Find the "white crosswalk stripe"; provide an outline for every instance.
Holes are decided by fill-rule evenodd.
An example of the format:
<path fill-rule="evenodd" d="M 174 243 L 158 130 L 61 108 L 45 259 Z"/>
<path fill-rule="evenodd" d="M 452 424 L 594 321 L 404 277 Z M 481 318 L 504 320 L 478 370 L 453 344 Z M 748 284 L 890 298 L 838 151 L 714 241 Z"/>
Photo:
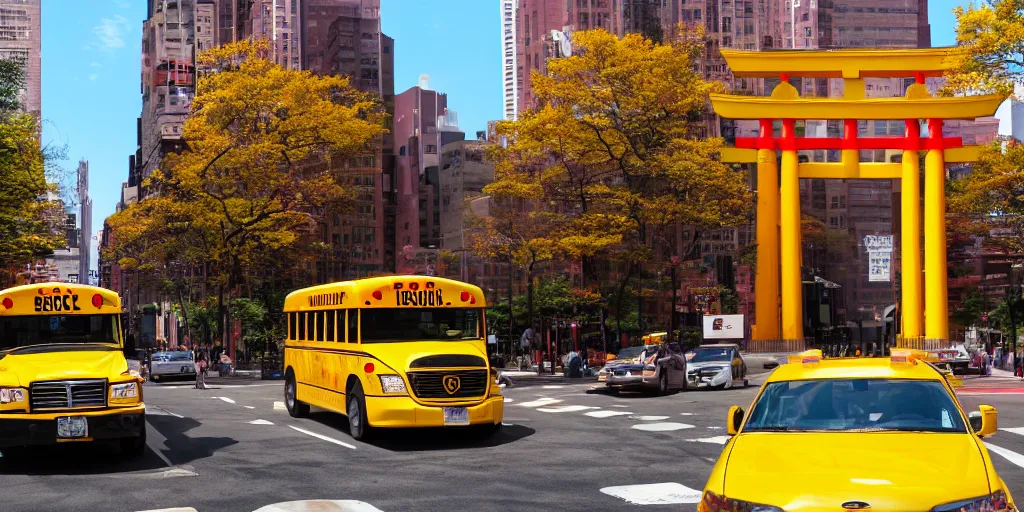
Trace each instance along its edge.
<path fill-rule="evenodd" d="M 1019 467 L 1024 468 L 1024 455 L 1002 447 L 993 444 L 985 441 L 985 444 L 989 450 L 989 451 L 997 454 Z"/>
<path fill-rule="evenodd" d="M 577 412 L 592 409 L 597 409 L 597 407 L 590 406 L 572 405 L 565 405 L 562 406 L 543 408 L 536 409 L 541 412 L 554 413 Z"/>
<path fill-rule="evenodd" d="M 563 402 L 563 400 L 544 397 L 528 402 L 518 403 L 517 406 L 531 408 L 541 407 L 554 404 Z"/>
<path fill-rule="evenodd" d="M 383 512 L 369 503 L 355 500 L 331 500 L 317 499 L 315 500 L 303 500 L 277 503 L 264 506 L 257 509 L 253 512 L 377 512 Z M 175 507 L 173 508 L 153 509 L 138 512 L 197 512 L 197 509 L 190 507 Z"/>
<path fill-rule="evenodd" d="M 1000 430 L 1020 435 L 1024 435 L 1024 427 L 1019 427 L 1015 428 L 1001 428 Z"/>
<path fill-rule="evenodd" d="M 663 483 L 630 485 L 607 487 L 600 489 L 602 493 L 619 498 L 629 503 L 637 505 L 660 505 L 683 504 L 695 504 L 700 502 L 702 494 L 700 490 L 693 489 L 674 482 Z"/>

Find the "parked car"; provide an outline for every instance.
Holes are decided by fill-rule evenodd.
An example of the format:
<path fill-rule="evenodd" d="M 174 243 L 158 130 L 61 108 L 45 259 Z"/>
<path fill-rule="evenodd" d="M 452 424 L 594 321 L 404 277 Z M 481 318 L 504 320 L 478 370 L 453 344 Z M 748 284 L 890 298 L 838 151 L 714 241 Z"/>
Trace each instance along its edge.
<path fill-rule="evenodd" d="M 191 351 L 168 351 L 152 353 L 149 373 L 151 381 L 158 381 L 162 379 L 175 378 L 187 378 L 194 379 L 196 375 L 195 363 Z"/>
<path fill-rule="evenodd" d="M 721 389 L 748 385 L 747 374 L 747 368 L 736 344 L 710 344 L 697 347 L 688 362 L 687 385 L 692 388 L 716 388 Z"/>
<path fill-rule="evenodd" d="M 599 372 L 599 381 L 604 381 L 608 390 L 616 393 L 622 390 L 654 391 L 660 394 L 666 394 L 672 390 L 682 390 L 686 388 L 686 360 L 683 353 L 676 343 L 662 345 L 652 345 L 641 347 L 631 347 L 623 350 Z"/>

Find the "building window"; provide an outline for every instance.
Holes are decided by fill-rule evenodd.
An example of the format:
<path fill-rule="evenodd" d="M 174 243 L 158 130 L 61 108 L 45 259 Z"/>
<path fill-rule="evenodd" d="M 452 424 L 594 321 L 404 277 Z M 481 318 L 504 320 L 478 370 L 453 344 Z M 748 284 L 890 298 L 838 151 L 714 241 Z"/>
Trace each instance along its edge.
<path fill-rule="evenodd" d="M 426 145 L 425 153 L 430 154 L 436 154 L 437 152 L 437 146 L 435 145 Z"/>

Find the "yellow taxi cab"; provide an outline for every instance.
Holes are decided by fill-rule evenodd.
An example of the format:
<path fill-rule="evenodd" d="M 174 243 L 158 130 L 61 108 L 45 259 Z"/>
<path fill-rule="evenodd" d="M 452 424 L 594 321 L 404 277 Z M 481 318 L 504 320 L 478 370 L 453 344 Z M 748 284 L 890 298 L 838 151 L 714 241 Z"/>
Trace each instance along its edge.
<path fill-rule="evenodd" d="M 918 353 L 896 350 L 889 358 L 822 359 L 820 351 L 807 351 L 774 370 L 762 387 L 747 413 L 736 405 L 728 411 L 727 430 L 730 437 L 707 482 L 698 511 L 707 512 L 742 510 L 764 512 L 869 510 L 873 512 L 945 511 L 1017 511 L 1005 482 L 997 474 L 982 439 L 997 431 L 997 410 L 985 405 L 966 415 L 944 375 Z"/>
<path fill-rule="evenodd" d="M 454 280 L 424 276 L 389 276 L 334 283 L 298 290 L 288 295 L 283 306 L 289 326 L 284 354 L 286 410 L 294 417 L 306 416 L 311 405 L 348 416 L 352 438 L 367 439 L 376 428 L 430 427 L 474 428 L 479 432 L 490 435 L 501 429 L 504 399 L 497 383 L 497 374 L 488 361 L 485 326 L 485 299 L 481 288 Z"/>
<path fill-rule="evenodd" d="M 121 301 L 117 294 L 105 289 L 76 284 L 44 283 L 16 287 L 0 291 L 0 448 L 6 456 L 12 449 L 69 442 L 119 441 L 123 455 L 142 456 L 146 445 L 145 410 L 142 392 L 143 379 L 130 368 L 124 353 L 134 352 L 134 347 L 125 347 L 120 323 Z"/>

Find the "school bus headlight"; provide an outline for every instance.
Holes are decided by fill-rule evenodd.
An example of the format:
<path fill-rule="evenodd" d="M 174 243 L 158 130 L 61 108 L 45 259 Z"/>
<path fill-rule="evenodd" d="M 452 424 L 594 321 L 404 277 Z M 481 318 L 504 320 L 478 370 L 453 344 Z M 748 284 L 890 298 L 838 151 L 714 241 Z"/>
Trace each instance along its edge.
<path fill-rule="evenodd" d="M 26 393 L 24 389 L 20 388 L 0 388 L 0 405 L 23 403 L 26 402 Z"/>
<path fill-rule="evenodd" d="M 407 389 L 403 380 L 399 375 L 380 375 L 379 377 L 382 389 L 384 393 L 393 394 L 407 394 Z"/>
<path fill-rule="evenodd" d="M 128 383 L 110 385 L 110 400 L 122 400 L 135 399 L 138 395 L 138 387 L 136 382 L 132 382 Z"/>

